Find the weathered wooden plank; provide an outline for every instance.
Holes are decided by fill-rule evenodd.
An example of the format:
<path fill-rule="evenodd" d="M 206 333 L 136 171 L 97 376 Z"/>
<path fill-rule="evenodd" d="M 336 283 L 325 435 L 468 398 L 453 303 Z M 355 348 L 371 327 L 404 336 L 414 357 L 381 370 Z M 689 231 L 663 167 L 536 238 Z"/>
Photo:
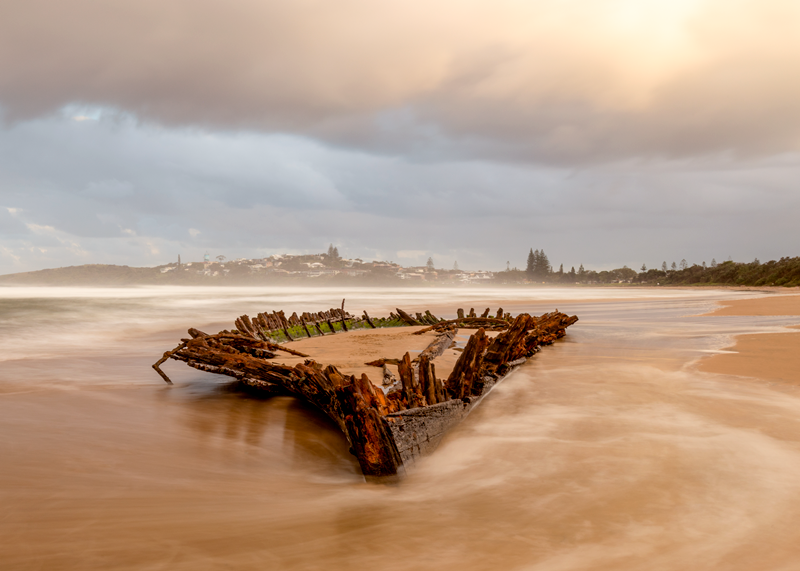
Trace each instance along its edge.
<path fill-rule="evenodd" d="M 313 336 L 312 335 L 308 328 L 308 327 L 304 318 L 300 317 L 300 320 L 304 329 L 306 333 L 309 338 Z"/>
<path fill-rule="evenodd" d="M 345 300 L 345 299 L 342 300 L 341 313 L 341 319 L 342 327 L 344 332 L 347 332 L 348 330 L 346 322 L 346 314 L 344 310 Z"/>
<path fill-rule="evenodd" d="M 413 360 L 417 361 L 420 360 L 424 357 L 427 357 L 430 361 L 443 354 L 446 349 L 453 343 L 458 330 L 455 328 L 449 328 L 439 333 L 429 345 L 422 351 L 418 357 Z"/>
<path fill-rule="evenodd" d="M 418 326 L 422 324 L 400 308 L 395 308 L 401 320 L 403 320 L 407 325 L 414 326 Z"/>

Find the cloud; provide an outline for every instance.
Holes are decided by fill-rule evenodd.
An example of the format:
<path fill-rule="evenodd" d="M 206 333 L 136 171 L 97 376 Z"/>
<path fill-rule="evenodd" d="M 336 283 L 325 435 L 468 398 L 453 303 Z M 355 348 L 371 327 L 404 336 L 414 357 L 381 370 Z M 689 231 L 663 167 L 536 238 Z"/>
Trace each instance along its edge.
<path fill-rule="evenodd" d="M 0 207 L 0 232 L 5 236 L 19 236 L 29 234 L 30 230 L 24 222 L 20 219 L 21 213 L 19 208 L 9 207 Z"/>
<path fill-rule="evenodd" d="M 413 259 L 418 259 L 426 255 L 428 253 L 423 250 L 398 250 L 397 253 L 397 257 L 404 260 Z"/>
<path fill-rule="evenodd" d="M 633 159 L 580 168 L 475 160 L 420 161 L 328 146 L 301 137 L 166 129 L 132 121 L 76 123 L 67 115 L 23 122 L 0 132 L 0 247 L 0 273 L 86 263 L 153 265 L 174 261 L 180 253 L 184 261 L 200 260 L 206 250 L 232 259 L 284 253 L 321 253 L 332 242 L 343 256 L 421 264 L 430 256 L 438 267 L 451 267 L 456 259 L 462 269 L 504 269 L 507 262 L 522 267 L 529 248 L 544 248 L 553 263 L 591 268 L 657 266 L 663 261 L 774 258 L 794 254 L 791 247 L 800 237 L 795 218 L 800 206 L 796 185 L 800 172 L 800 154 L 746 160 L 730 156 L 666 161 Z"/>
<path fill-rule="evenodd" d="M 521 267 L 529 248 L 544 248 L 553 263 L 604 267 L 678 260 L 780 258 L 800 236 L 797 229 L 800 119 L 800 5 L 786 0 L 612 0 L 516 1 L 443 0 L 434 7 L 415 2 L 223 0 L 120 0 L 116 2 L 9 0 L 0 3 L 0 217 L 0 272 L 92 261 L 144 265 L 201 258 L 205 250 L 233 257 L 323 251 L 333 242 L 344 256 L 422 262 L 430 255 L 440 267 L 503 269 L 507 260 Z"/>
<path fill-rule="evenodd" d="M 113 108 L 162 125 L 294 133 L 375 152 L 411 154 L 423 158 L 447 156 L 559 164 L 587 164 L 645 156 L 676 158 L 730 152 L 745 157 L 798 151 L 800 127 L 800 78 L 792 71 L 800 67 L 800 5 L 789 0 L 568 0 L 563 2 L 446 0 L 435 5 L 395 0 L 377 3 L 360 0 L 294 2 L 198 0 L 124 0 L 119 2 L 8 0 L 0 8 L 0 102 L 9 121 L 38 117 L 72 104 Z"/>

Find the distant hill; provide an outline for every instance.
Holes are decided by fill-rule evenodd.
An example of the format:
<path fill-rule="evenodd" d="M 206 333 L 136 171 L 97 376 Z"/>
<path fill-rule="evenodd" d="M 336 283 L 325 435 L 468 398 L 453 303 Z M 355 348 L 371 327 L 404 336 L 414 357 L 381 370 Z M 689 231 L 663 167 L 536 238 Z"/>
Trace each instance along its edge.
<path fill-rule="evenodd" d="M 4 275 L 0 276 L 0 285 L 46 285 L 55 286 L 126 285 L 153 284 L 162 282 L 161 277 L 168 277 L 156 268 L 149 268 L 96 264 L 91 264 Z"/>
<path fill-rule="evenodd" d="M 211 265 L 212 271 L 203 272 L 203 264 L 194 263 L 179 267 L 175 264 L 155 267 L 136 267 L 96 264 L 73 266 L 12 274 L 0 275 L 0 286 L 121 286 L 144 285 L 190 285 L 223 286 L 283 284 L 322 285 L 412 285 L 390 274 L 376 270 L 360 276 L 337 275 L 323 276 L 311 278 L 305 275 L 296 275 L 281 273 L 250 273 L 245 267 L 229 264 L 227 273 L 225 266 L 215 263 Z"/>

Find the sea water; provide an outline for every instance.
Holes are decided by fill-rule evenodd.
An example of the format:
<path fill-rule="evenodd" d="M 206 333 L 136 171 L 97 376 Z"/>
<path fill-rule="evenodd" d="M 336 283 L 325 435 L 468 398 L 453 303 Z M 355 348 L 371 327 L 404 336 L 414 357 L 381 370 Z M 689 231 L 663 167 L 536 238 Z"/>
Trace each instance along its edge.
<path fill-rule="evenodd" d="M 726 299 L 761 294 L 721 290 L 661 289 L 294 288 L 2 288 L 0 300 L 0 569 L 463 569 L 467 570 L 794 569 L 800 553 L 800 395 L 753 380 L 698 372 L 691 363 L 730 345 L 732 334 L 781 330 L 798 318 L 699 316 Z M 546 348 L 508 378 L 399 485 L 366 484 L 344 438 L 324 416 L 293 398 L 258 399 L 233 392 L 227 378 L 206 374 L 171 361 L 164 367 L 176 383 L 168 387 L 149 366 L 191 326 L 210 331 L 231 327 L 236 316 L 274 310 L 314 311 L 342 305 L 354 313 L 385 314 L 396 307 L 451 317 L 458 307 L 540 313 L 556 309 L 581 317 L 562 340 Z"/>

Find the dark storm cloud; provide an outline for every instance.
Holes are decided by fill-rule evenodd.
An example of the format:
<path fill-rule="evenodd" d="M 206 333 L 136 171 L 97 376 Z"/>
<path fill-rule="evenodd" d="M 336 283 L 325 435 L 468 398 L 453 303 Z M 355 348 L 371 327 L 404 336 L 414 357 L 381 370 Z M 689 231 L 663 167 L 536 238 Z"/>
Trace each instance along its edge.
<path fill-rule="evenodd" d="M 473 157 L 563 164 L 619 160 L 634 156 L 684 157 L 730 151 L 747 156 L 797 150 L 800 126 L 800 60 L 800 6 L 787 0 L 702 1 L 578 0 L 563 2 L 442 2 L 433 7 L 421 3 L 350 0 L 301 2 L 194 0 L 66 1 L 8 0 L 0 6 L 0 100 L 10 121 L 37 117 L 73 103 L 113 107 L 165 125 L 292 132 L 360 148 L 428 157 Z"/>
<path fill-rule="evenodd" d="M 439 267 L 451 267 L 456 259 L 462 268 L 502 269 L 506 261 L 522 267 L 528 248 L 545 248 L 553 263 L 597 268 L 687 259 L 691 262 L 788 255 L 799 236 L 794 214 L 800 207 L 800 195 L 796 191 L 800 162 L 796 155 L 748 162 L 723 158 L 666 162 L 633 160 L 581 169 L 476 161 L 423 162 L 328 147 L 307 139 L 279 135 L 225 134 L 144 126 L 95 112 L 98 120 L 85 120 L 73 109 L 63 116 L 20 123 L 0 132 L 0 273 L 83 263 L 116 263 L 152 265 L 173 261 L 180 252 L 184 260 L 199 260 L 205 251 L 234 258 L 321 251 L 334 242 L 345 256 L 421 264 L 431 255 Z"/>

